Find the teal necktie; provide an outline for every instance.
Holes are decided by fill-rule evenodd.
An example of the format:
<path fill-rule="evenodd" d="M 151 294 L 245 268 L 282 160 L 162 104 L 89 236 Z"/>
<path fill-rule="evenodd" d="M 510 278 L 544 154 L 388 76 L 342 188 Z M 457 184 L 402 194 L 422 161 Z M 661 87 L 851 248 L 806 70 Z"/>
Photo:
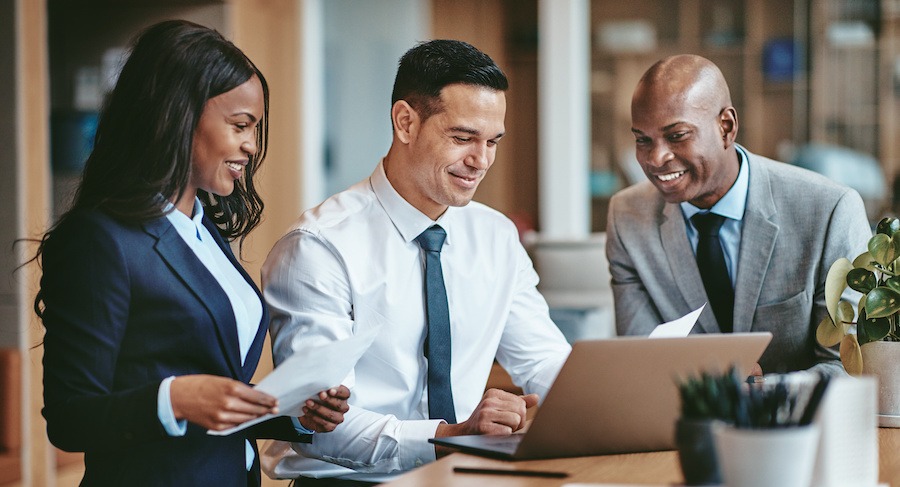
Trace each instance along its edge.
<path fill-rule="evenodd" d="M 441 264 L 440 253 L 447 234 L 439 225 L 433 225 L 415 239 L 425 253 L 425 282 L 426 312 L 428 327 L 425 345 L 425 355 L 428 361 L 428 396 L 429 418 L 434 419 L 442 419 L 453 425 L 456 421 L 450 377 L 451 361 L 451 343 L 449 309 Z"/>

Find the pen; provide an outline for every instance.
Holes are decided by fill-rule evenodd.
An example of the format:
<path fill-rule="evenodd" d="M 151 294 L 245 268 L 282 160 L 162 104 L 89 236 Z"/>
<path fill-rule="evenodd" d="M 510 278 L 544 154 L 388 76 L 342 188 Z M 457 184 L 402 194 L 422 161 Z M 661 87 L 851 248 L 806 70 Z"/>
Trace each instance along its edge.
<path fill-rule="evenodd" d="M 819 380 L 815 386 L 802 416 L 798 424 L 802 426 L 809 425 L 812 421 L 817 410 L 823 398 L 826 389 L 829 383 L 830 376 L 820 375 Z"/>
<path fill-rule="evenodd" d="M 485 474 L 492 475 L 532 476 L 533 477 L 560 478 L 564 478 L 568 476 L 566 472 L 550 471 L 528 470 L 500 469 L 484 468 L 454 467 L 453 472 L 458 473 Z"/>

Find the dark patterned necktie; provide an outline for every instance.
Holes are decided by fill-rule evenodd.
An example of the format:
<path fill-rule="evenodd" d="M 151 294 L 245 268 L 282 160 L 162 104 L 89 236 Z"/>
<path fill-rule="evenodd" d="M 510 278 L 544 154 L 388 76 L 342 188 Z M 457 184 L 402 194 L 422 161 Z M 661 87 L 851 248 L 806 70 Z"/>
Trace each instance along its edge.
<path fill-rule="evenodd" d="M 732 283 L 727 270 L 724 253 L 719 236 L 719 231 L 726 217 L 710 213 L 702 214 L 697 213 L 690 219 L 698 232 L 698 240 L 696 256 L 699 271 L 711 306 L 722 333 L 733 332 L 733 318 L 734 296 Z"/>
<path fill-rule="evenodd" d="M 449 310 L 441 264 L 440 253 L 447 233 L 439 226 L 434 225 L 418 236 L 416 240 L 425 253 L 425 284 L 426 312 L 428 328 L 425 346 L 425 354 L 428 361 L 428 396 L 429 418 L 434 419 L 442 419 L 453 425 L 456 421 L 450 377 L 451 361 L 451 344 Z"/>

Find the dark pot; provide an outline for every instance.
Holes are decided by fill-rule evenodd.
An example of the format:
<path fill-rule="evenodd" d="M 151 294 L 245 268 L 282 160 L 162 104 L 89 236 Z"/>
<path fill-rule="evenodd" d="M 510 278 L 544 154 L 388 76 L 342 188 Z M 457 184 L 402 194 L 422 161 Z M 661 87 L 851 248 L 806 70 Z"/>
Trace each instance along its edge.
<path fill-rule="evenodd" d="M 676 444 L 678 449 L 680 465 L 685 481 L 685 485 L 712 485 L 721 484 L 721 477 L 717 460 L 712 429 L 713 420 L 703 420 L 679 419 L 676 424 Z"/>

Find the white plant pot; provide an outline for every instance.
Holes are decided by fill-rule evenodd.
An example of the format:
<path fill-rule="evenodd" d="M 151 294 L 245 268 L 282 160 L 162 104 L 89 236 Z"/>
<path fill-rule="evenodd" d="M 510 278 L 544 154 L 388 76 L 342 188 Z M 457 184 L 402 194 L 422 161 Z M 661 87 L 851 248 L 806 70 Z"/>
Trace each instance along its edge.
<path fill-rule="evenodd" d="M 863 374 L 875 376 L 878 382 L 878 412 L 880 417 L 900 417 L 900 342 L 876 341 L 861 345 L 861 351 L 863 363 Z"/>
<path fill-rule="evenodd" d="M 724 483 L 728 487 L 809 487 L 811 483 L 820 432 L 817 425 L 770 429 L 738 429 L 732 426 L 717 424 L 714 428 L 717 455 Z"/>

